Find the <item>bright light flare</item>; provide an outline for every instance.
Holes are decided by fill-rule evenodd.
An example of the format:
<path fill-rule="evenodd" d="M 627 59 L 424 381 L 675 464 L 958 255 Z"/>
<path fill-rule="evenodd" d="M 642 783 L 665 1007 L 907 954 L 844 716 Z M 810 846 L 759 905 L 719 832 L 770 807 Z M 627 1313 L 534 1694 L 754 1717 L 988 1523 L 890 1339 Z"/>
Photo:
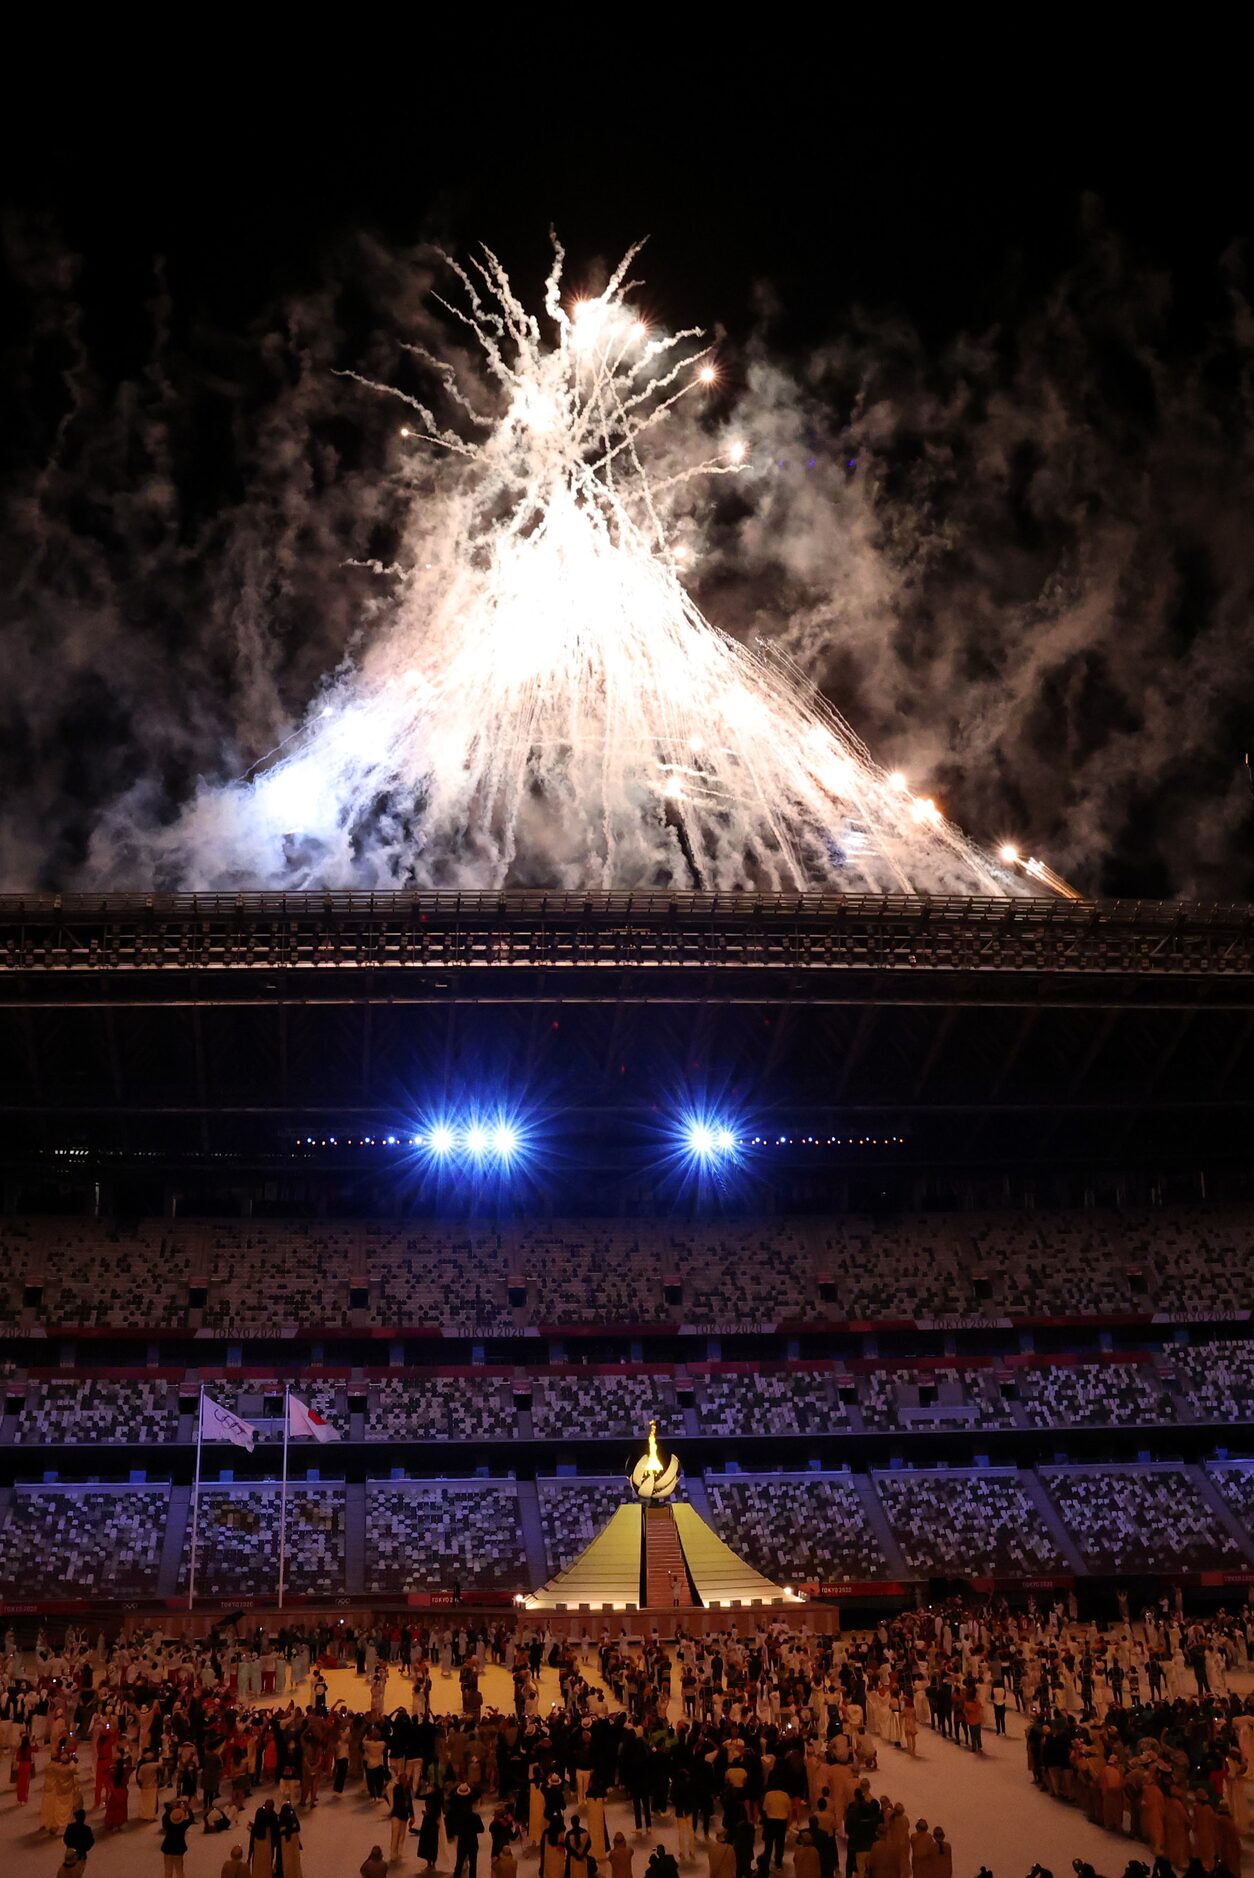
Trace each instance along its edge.
<path fill-rule="evenodd" d="M 837 757 L 825 765 L 820 774 L 820 779 L 824 787 L 834 794 L 843 795 L 848 792 L 856 774 L 850 762 L 845 757 Z"/>
<path fill-rule="evenodd" d="M 709 363 L 700 368 L 697 375 L 699 382 L 708 386 L 716 382 L 717 374 L 716 368 Z"/>
<path fill-rule="evenodd" d="M 693 1159 L 704 1162 L 734 1153 L 739 1144 L 737 1135 L 726 1122 L 698 1116 L 688 1119 L 683 1126 L 683 1140 L 688 1153 Z"/>
<path fill-rule="evenodd" d="M 747 446 L 743 440 L 737 439 L 731 442 L 728 447 L 728 457 L 730 462 L 737 465 L 743 463 L 747 455 Z"/>
<path fill-rule="evenodd" d="M 515 1118 L 505 1111 L 495 1115 L 472 1112 L 468 1117 L 444 1117 L 411 1138 L 411 1145 L 424 1151 L 431 1160 L 448 1164 L 451 1169 L 465 1169 L 468 1163 L 478 1167 L 491 1162 L 505 1168 L 526 1152 L 524 1131 Z"/>
<path fill-rule="evenodd" d="M 1019 852 L 1016 846 L 1010 843 L 1002 844 L 999 853 L 999 859 L 1008 865 L 1014 864 L 1019 858 Z"/>
<path fill-rule="evenodd" d="M 572 340 L 577 347 L 584 348 L 595 344 L 601 336 L 605 321 L 606 309 L 600 300 L 577 301 L 572 310 Z"/>

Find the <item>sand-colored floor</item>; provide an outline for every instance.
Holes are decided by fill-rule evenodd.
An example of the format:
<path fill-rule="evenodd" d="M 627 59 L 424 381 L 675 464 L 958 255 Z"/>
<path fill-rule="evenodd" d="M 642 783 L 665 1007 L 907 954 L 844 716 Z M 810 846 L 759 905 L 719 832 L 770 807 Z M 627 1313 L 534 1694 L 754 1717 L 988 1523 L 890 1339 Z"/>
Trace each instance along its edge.
<path fill-rule="evenodd" d="M 1095 1828 L 1075 1811 L 1041 1795 L 1027 1776 L 1022 1725 L 1012 1713 L 1007 1739 L 986 1734 L 987 1751 L 981 1759 L 929 1732 L 920 1733 L 916 1760 L 889 1746 L 881 1748 L 874 1790 L 904 1802 L 911 1816 L 944 1826 L 955 1849 L 955 1878 L 971 1878 L 983 1863 L 999 1878 L 1020 1878 L 1035 1861 L 1048 1866 L 1058 1878 L 1068 1878 L 1073 1858 L 1086 1858 L 1107 1878 L 1119 1878 L 1129 1857 L 1146 1855 L 1136 1842 Z M 374 1843 L 388 1844 L 382 1809 L 356 1792 L 326 1798 L 303 1818 L 303 1878 L 353 1878 Z M 0 1787 L 0 1878 L 53 1878 L 59 1861 L 50 1839 L 38 1829 L 39 1776 L 29 1806 L 18 1809 L 11 1785 Z M 91 1878 L 160 1878 L 158 1833 L 152 1825 L 133 1823 L 115 1835 L 102 1834 L 102 1810 L 88 1815 L 99 1836 L 89 1864 Z M 235 1835 L 206 1836 L 195 1830 L 186 1864 L 187 1878 L 216 1878 Z M 624 1830 L 637 1849 L 633 1878 L 643 1878 L 650 1846 L 658 1839 L 674 1849 L 673 1821 L 666 1818 L 648 1841 L 635 1841 L 629 1808 L 616 1801 L 607 1808 L 608 1830 Z M 331 1699 L 366 1708 L 366 1684 L 349 1669 L 328 1673 Z M 481 1682 L 486 1706 L 512 1707 L 512 1682 L 504 1669 L 488 1665 Z M 409 1706 L 409 1684 L 393 1671 L 388 1688 L 388 1707 Z M 459 1708 L 457 1682 L 436 1676 L 432 1702 L 439 1709 L 441 1689 L 447 1689 L 449 1710 Z M 543 1704 L 557 1700 L 557 1673 L 545 1668 L 540 1683 Z M 534 1878 L 538 1860 L 524 1851 L 520 1861 L 521 1878 Z M 688 1870 L 700 1878 L 707 1864 L 702 1849 Z M 418 1870 L 412 1848 L 396 1870 Z M 480 1878 L 487 1878 L 487 1851 L 480 1860 Z M 308 1696 L 307 1686 L 294 1691 L 297 1700 Z"/>

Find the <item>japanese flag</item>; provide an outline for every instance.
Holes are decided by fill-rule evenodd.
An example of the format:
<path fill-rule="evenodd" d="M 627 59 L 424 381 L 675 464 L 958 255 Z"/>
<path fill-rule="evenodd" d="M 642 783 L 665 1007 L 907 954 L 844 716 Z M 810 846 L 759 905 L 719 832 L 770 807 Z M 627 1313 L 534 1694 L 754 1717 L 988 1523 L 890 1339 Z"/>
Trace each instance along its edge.
<path fill-rule="evenodd" d="M 207 1393 L 202 1395 L 201 1404 L 200 1434 L 202 1440 L 227 1440 L 252 1452 L 258 1431 L 255 1427 L 215 1401 Z"/>
<path fill-rule="evenodd" d="M 311 1408 L 293 1395 L 288 1395 L 289 1413 L 288 1431 L 291 1436 L 311 1436 L 321 1443 L 340 1440 L 340 1433 L 319 1412 Z"/>

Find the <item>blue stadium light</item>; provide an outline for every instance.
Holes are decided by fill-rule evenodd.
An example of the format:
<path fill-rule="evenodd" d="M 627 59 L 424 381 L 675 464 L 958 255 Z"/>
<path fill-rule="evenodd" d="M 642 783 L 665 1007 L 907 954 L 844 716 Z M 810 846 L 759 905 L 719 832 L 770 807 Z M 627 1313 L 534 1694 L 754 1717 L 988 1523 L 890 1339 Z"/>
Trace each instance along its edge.
<path fill-rule="evenodd" d="M 510 1125 L 501 1123 L 492 1132 L 491 1144 L 494 1152 L 502 1161 L 508 1161 L 516 1151 L 518 1146 L 518 1132 Z"/>
<path fill-rule="evenodd" d="M 738 1154 L 741 1144 L 740 1136 L 724 1119 L 704 1113 L 689 1113 L 680 1119 L 680 1139 L 690 1160 L 702 1164 L 718 1163 Z"/>
<path fill-rule="evenodd" d="M 444 1158 L 452 1152 L 455 1144 L 454 1130 L 447 1123 L 438 1123 L 429 1130 L 428 1144 L 433 1154 L 439 1158 Z"/>
<path fill-rule="evenodd" d="M 464 1140 L 466 1151 L 476 1159 L 482 1159 L 488 1151 L 490 1137 L 487 1129 L 475 1122 L 466 1128 Z"/>

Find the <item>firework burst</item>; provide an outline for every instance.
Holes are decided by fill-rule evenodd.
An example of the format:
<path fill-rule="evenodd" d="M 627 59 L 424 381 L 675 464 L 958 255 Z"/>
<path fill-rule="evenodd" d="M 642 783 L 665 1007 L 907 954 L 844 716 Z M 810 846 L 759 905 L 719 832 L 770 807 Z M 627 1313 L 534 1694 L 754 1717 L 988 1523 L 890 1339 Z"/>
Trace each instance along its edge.
<path fill-rule="evenodd" d="M 699 332 L 654 333 L 630 304 L 632 249 L 599 294 L 572 301 L 563 294 L 563 253 L 556 245 L 540 318 L 525 309 L 492 252 L 450 269 L 455 288 L 444 307 L 471 335 L 483 363 L 479 389 L 468 395 L 465 374 L 423 347 L 408 347 L 434 387 L 428 400 L 363 377 L 358 382 L 404 403 L 403 446 L 432 460 L 415 505 L 407 565 L 389 570 L 395 593 L 355 664 L 335 680 L 282 751 L 244 781 L 203 793 L 170 837 L 170 858 L 186 884 L 368 885 L 747 888 L 1000 893 L 1019 891 L 1013 872 L 980 851 L 898 776 L 884 773 L 838 715 L 792 669 L 760 649 L 739 643 L 706 620 L 685 589 L 679 515 L 694 481 L 752 471 L 751 452 L 729 435 L 707 460 L 676 464 L 666 422 L 681 401 L 706 396 L 718 369 Z"/>

